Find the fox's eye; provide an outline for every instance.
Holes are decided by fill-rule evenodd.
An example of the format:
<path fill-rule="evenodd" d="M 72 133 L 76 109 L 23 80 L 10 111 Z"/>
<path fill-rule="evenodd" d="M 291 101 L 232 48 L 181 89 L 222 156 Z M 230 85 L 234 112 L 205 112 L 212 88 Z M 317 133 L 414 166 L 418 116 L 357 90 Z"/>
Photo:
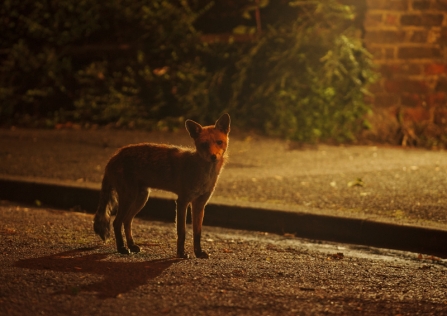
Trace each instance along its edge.
<path fill-rule="evenodd" d="M 205 149 L 207 149 L 209 147 L 209 143 L 208 142 L 204 142 L 203 144 L 202 142 L 200 146 Z"/>
<path fill-rule="evenodd" d="M 219 145 L 222 145 L 223 143 L 223 141 L 222 140 L 218 140 L 215 142 Z"/>

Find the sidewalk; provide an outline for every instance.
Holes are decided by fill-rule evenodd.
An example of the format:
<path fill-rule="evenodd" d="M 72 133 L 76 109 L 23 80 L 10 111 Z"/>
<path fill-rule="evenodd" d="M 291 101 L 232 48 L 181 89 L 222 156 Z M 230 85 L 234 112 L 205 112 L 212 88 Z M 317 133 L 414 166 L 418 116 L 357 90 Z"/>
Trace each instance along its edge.
<path fill-rule="evenodd" d="M 370 146 L 324 146 L 295 150 L 285 141 L 244 134 L 232 130 L 230 145 L 230 161 L 223 172 L 214 195 L 207 208 L 204 225 L 209 225 L 293 234 L 302 237 L 407 250 L 447 257 L 447 161 L 445 152 Z M 116 149 L 126 144 L 149 141 L 188 146 L 193 144 L 184 130 L 174 133 L 104 130 L 89 131 L 83 130 L 19 130 L 0 130 L 0 199 L 78 209 L 94 212 L 97 203 L 99 186 L 105 164 Z M 174 195 L 163 192 L 153 192 L 141 216 L 173 221 L 175 214 Z"/>

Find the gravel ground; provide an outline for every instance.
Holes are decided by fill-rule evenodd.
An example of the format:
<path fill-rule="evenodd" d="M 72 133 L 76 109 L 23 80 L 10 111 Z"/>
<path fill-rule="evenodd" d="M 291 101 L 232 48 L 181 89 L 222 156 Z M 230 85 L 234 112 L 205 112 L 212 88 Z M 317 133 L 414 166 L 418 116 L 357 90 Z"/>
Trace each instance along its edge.
<path fill-rule="evenodd" d="M 405 224 L 421 224 L 447 228 L 447 160 L 445 151 L 436 151 L 370 146 L 319 146 L 314 148 L 292 149 L 293 144 L 282 140 L 268 138 L 232 131 L 229 149 L 230 161 L 221 176 L 214 196 L 239 201 L 303 206 L 309 210 L 323 210 L 330 214 L 345 216 L 360 216 L 373 219 L 377 218 Z M 28 130 L 24 129 L 10 130 L 0 129 L 0 175 L 24 176 L 97 183 L 101 181 L 104 167 L 113 152 L 123 145 L 147 141 L 188 146 L 193 143 L 185 130 L 174 133 L 106 130 Z"/>
<path fill-rule="evenodd" d="M 358 247 L 300 239 L 289 235 L 280 235 L 204 227 L 204 248 L 211 253 L 211 258 L 180 260 L 173 257 L 175 250 L 174 223 L 150 222 L 136 218 L 133 234 L 143 247 L 142 253 L 126 256 L 116 254 L 113 243 L 103 244 L 92 232 L 92 215 L 44 208 L 33 208 L 1 201 L 0 206 L 1 261 L 0 286 L 0 315 L 132 315 L 320 315 L 441 315 L 447 312 L 447 262 L 435 257 L 368 247 Z M 191 236 L 186 247 L 191 249 Z"/>

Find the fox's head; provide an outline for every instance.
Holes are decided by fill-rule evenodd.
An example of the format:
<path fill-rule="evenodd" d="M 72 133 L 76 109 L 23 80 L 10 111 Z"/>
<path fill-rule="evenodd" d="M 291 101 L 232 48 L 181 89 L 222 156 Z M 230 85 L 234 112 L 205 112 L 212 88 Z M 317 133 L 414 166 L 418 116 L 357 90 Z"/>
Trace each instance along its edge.
<path fill-rule="evenodd" d="M 185 125 L 189 134 L 194 140 L 196 146 L 196 150 L 203 159 L 209 162 L 216 162 L 223 161 L 224 156 L 228 147 L 230 127 L 230 118 L 229 114 L 223 114 L 215 123 L 215 125 L 203 126 L 196 122 L 191 120 L 186 120 Z"/>

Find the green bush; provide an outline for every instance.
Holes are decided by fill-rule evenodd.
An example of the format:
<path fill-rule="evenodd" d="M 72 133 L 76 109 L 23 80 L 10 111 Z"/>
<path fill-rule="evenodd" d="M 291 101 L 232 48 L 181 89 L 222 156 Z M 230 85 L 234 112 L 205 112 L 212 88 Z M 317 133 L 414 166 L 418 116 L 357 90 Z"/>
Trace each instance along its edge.
<path fill-rule="evenodd" d="M 231 42 L 207 45 L 200 40 L 200 34 L 194 27 L 194 22 L 200 13 L 191 10 L 186 0 L 79 0 L 5 0 L 0 10 L 0 22 L 3 39 L 0 43 L 0 123 L 27 123 L 36 121 L 49 127 L 69 121 L 88 124 L 92 123 L 164 129 L 182 125 L 185 117 L 207 122 L 214 120 L 222 111 L 230 111 L 234 124 L 302 142 L 313 142 L 331 140 L 341 141 L 352 140 L 365 124 L 365 114 L 370 110 L 364 101 L 367 86 L 374 77 L 370 58 L 351 24 L 353 15 L 349 7 L 338 4 L 335 0 L 293 2 L 298 18 L 263 26 L 265 31 L 254 41 L 242 43 Z"/>
<path fill-rule="evenodd" d="M 20 1 L 6 0 L 0 10 L 0 20 L 5 32 L 5 40 L 1 44 L 2 61 L 0 67 L 0 103 L 5 104 L 0 113 L 0 120 L 4 121 L 17 119 L 23 116 L 44 117 L 55 123 L 66 120 L 105 123 L 114 121 L 164 125 L 160 121 L 197 113 L 199 105 L 207 106 L 206 79 L 207 73 L 199 57 L 206 48 L 192 25 L 196 14 L 190 10 L 185 1 L 175 5 L 174 1 L 158 0 L 132 0 L 110 1 L 84 0 L 80 1 L 62 0 L 26 0 Z"/>
<path fill-rule="evenodd" d="M 255 126 L 271 135 L 286 137 L 300 142 L 335 141 L 349 141 L 354 139 L 356 133 L 366 126 L 365 115 L 371 110 L 364 100 L 367 85 L 373 81 L 375 77 L 370 55 L 363 47 L 356 30 L 350 25 L 354 17 L 350 7 L 341 5 L 335 1 L 298 1 L 290 4 L 299 6 L 300 12 L 296 20 L 269 28 L 266 32 L 237 63 L 237 73 L 234 81 L 231 111 L 238 114 L 238 118 L 243 120 L 247 126 Z"/>

